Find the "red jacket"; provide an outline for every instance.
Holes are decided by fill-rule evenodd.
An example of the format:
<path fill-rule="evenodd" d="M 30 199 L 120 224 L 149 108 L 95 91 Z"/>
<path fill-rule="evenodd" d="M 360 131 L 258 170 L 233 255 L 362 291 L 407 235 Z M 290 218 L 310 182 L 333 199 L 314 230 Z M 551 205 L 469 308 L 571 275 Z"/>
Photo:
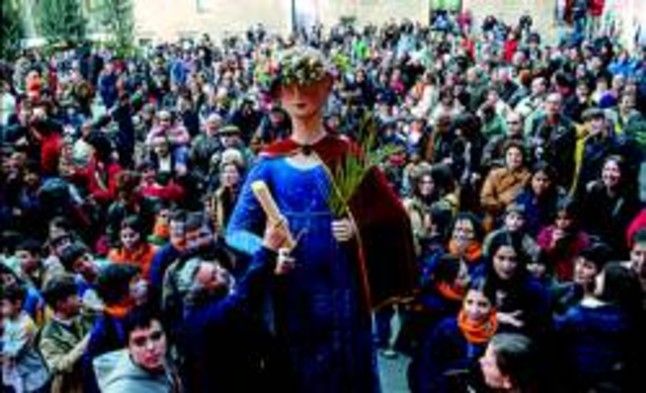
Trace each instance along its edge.
<path fill-rule="evenodd" d="M 149 197 L 157 198 L 162 200 L 178 202 L 181 201 L 184 196 L 184 189 L 179 185 L 173 182 L 171 182 L 164 186 L 155 183 L 142 185 L 140 189 L 142 195 Z"/>
<path fill-rule="evenodd" d="M 61 149 L 62 149 L 63 143 L 62 137 L 57 132 L 53 132 L 48 135 L 43 136 L 41 141 L 40 154 L 41 165 L 42 173 L 46 175 L 52 175 L 57 172 Z"/>
<path fill-rule="evenodd" d="M 506 40 L 504 44 L 504 54 L 503 52 L 504 60 L 508 63 L 512 62 L 512 58 L 518 47 L 518 41 L 516 40 Z"/>
<path fill-rule="evenodd" d="M 560 281 L 571 281 L 573 278 L 575 259 L 581 251 L 589 245 L 590 241 L 588 235 L 580 230 L 577 234 L 568 238 L 567 243 L 552 245 L 552 235 L 555 229 L 554 225 L 543 228 L 537 238 L 537 243 L 541 249 L 545 251 L 549 261 L 553 268 L 556 278 Z"/>
<path fill-rule="evenodd" d="M 106 204 L 112 202 L 117 197 L 116 184 L 117 175 L 123 170 L 118 163 L 113 162 L 106 165 L 98 162 L 94 156 L 88 164 L 87 169 L 84 175 L 90 195 L 98 202 L 102 204 Z"/>

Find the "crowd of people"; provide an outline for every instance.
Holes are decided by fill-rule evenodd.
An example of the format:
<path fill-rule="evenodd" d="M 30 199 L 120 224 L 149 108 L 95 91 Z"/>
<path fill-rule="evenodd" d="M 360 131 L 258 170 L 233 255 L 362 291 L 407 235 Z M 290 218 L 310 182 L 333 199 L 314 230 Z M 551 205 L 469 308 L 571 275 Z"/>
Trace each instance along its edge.
<path fill-rule="evenodd" d="M 258 26 L 214 44 L 209 37 L 142 47 L 129 56 L 85 45 L 47 53 L 31 49 L 0 66 L 0 275 L 2 390 L 14 392 L 194 392 L 275 390 L 319 392 L 380 392 L 376 355 L 411 357 L 406 377 L 411 392 L 511 391 L 623 392 L 640 391 L 646 305 L 646 212 L 640 190 L 646 142 L 646 47 L 628 53 L 614 37 L 577 30 L 554 45 L 545 45 L 527 15 L 511 26 L 489 15 L 478 27 L 467 12 L 458 14 L 438 13 L 428 27 L 407 21 L 359 28 L 345 22 L 324 30 L 320 25 L 283 38 Z M 327 205 L 347 156 L 370 157 L 386 150 L 387 154 L 361 178 L 339 216 Z M 251 185 L 259 179 L 267 183 L 283 215 L 277 220 L 266 219 Z M 391 330 L 393 316 L 400 320 L 397 332 Z"/>

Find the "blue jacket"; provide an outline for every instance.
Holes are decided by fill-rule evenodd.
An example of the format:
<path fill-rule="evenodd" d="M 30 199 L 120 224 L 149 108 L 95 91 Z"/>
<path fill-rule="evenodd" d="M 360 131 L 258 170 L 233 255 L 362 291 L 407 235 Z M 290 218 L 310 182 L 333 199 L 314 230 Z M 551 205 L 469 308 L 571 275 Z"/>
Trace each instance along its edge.
<path fill-rule="evenodd" d="M 556 213 L 557 204 L 561 196 L 558 191 L 554 192 L 550 195 L 538 201 L 529 186 L 525 189 L 516 197 L 515 202 L 525 208 L 525 228 L 528 234 L 535 238 L 542 228 L 551 224 Z"/>
<path fill-rule="evenodd" d="M 417 371 L 417 386 L 420 392 L 435 392 L 440 393 L 454 391 L 456 386 L 462 386 L 471 378 L 472 372 L 477 366 L 477 362 L 486 349 L 486 344 L 473 344 L 468 342 L 459 328 L 456 316 L 451 316 L 442 321 L 423 341 L 421 362 Z"/>
<path fill-rule="evenodd" d="M 183 336 L 180 340 L 185 357 L 181 372 L 187 392 L 222 392 L 272 390 L 268 377 L 277 371 L 272 371 L 271 360 L 268 355 L 272 350 L 269 335 L 251 309 L 254 304 L 262 298 L 263 290 L 272 273 L 276 254 L 265 248 L 261 248 L 256 254 L 245 275 L 228 295 L 207 300 L 203 303 L 187 306 L 185 310 Z"/>

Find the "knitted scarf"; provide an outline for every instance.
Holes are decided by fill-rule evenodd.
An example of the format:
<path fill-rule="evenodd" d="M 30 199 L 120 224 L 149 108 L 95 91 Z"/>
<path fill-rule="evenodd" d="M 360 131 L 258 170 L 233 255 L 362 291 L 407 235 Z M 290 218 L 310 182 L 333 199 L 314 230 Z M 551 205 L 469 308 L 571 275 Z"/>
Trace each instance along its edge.
<path fill-rule="evenodd" d="M 449 250 L 450 254 L 459 257 L 463 256 L 466 262 L 470 263 L 477 262 L 481 258 L 482 254 L 482 249 L 481 245 L 477 242 L 473 241 L 469 244 L 463 254 L 461 254 L 459 245 L 456 240 L 451 239 L 449 243 Z"/>
<path fill-rule="evenodd" d="M 458 315 L 458 325 L 468 342 L 472 344 L 482 344 L 488 342 L 496 332 L 498 324 L 495 310 L 492 310 L 486 320 L 478 322 L 473 321 L 468 318 L 464 310 L 461 310 Z"/>

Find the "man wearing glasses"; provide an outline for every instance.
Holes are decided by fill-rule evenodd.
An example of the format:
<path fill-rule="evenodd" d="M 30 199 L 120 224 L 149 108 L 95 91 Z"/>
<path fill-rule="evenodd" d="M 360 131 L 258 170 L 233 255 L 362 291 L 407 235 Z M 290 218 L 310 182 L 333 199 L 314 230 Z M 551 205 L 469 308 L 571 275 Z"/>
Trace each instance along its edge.
<path fill-rule="evenodd" d="M 515 111 L 510 111 L 506 117 L 505 135 L 494 136 L 485 146 L 483 150 L 482 161 L 482 166 L 489 169 L 504 166 L 504 154 L 503 147 L 508 141 L 512 140 L 524 144 L 525 142 L 523 131 L 523 118 L 521 114 Z"/>

